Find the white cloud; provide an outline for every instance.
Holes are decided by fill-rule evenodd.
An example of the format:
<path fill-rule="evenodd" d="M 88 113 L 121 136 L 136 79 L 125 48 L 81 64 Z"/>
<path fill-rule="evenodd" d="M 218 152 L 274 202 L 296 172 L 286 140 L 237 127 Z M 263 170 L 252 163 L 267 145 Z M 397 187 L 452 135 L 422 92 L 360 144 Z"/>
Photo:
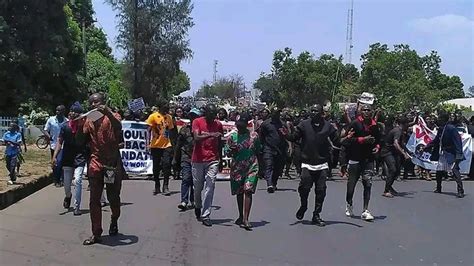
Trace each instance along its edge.
<path fill-rule="evenodd" d="M 453 34 L 464 33 L 472 35 L 474 31 L 474 20 L 463 16 L 451 14 L 444 14 L 446 15 L 437 16 L 429 18 L 421 18 L 413 20 L 410 24 L 415 30 L 426 33 L 437 34 Z"/>

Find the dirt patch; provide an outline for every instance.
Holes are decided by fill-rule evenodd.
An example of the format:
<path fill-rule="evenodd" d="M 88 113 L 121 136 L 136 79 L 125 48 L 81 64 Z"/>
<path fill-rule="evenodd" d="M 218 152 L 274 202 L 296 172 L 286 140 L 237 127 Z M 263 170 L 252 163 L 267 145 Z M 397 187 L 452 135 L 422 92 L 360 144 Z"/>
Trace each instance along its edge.
<path fill-rule="evenodd" d="M 33 145 L 28 146 L 28 151 L 23 153 L 25 161 L 20 168 L 20 176 L 16 178 L 18 184 L 12 185 L 6 185 L 9 179 L 9 175 L 5 165 L 5 160 L 4 156 L 5 150 L 5 146 L 0 146 L 0 192 L 26 184 L 31 182 L 43 176 L 47 175 L 51 173 L 50 158 L 50 152 L 49 148 L 44 150 L 39 149 Z"/>

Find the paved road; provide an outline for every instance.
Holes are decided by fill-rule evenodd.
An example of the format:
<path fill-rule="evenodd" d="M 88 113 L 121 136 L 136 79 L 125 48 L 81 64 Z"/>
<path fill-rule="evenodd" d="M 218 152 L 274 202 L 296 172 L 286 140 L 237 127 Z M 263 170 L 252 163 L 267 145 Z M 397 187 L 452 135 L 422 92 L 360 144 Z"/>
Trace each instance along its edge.
<path fill-rule="evenodd" d="M 63 190 L 50 186 L 0 212 L 0 265 L 212 265 L 397 265 L 473 265 L 474 205 L 474 182 L 465 182 L 467 197 L 458 200 L 454 195 L 456 183 L 450 182 L 444 185 L 448 193 L 440 195 L 432 193 L 434 182 L 421 181 L 395 182 L 395 188 L 407 195 L 393 199 L 387 199 L 380 196 L 383 186 L 383 181 L 374 181 L 371 209 L 377 219 L 372 223 L 345 217 L 344 212 L 345 182 L 328 182 L 328 191 L 322 215 L 329 225 L 321 228 L 309 224 L 311 212 L 306 212 L 306 221 L 296 222 L 294 214 L 298 206 L 297 181 L 283 181 L 280 186 L 283 190 L 273 194 L 267 194 L 262 181 L 254 200 L 254 206 L 251 217 L 254 230 L 249 233 L 232 224 L 237 215 L 235 200 L 230 195 L 228 182 L 217 183 L 212 216 L 214 226 L 208 229 L 195 220 L 193 212 L 177 212 L 179 182 L 172 182 L 171 189 L 176 192 L 170 197 L 152 195 L 152 181 L 124 181 L 122 193 L 123 208 L 119 226 L 122 234 L 114 238 L 104 236 L 104 244 L 86 247 L 82 246 L 82 242 L 90 233 L 89 214 L 76 217 L 62 209 Z M 361 212 L 362 188 L 358 183 L 354 202 L 357 213 Z M 104 210 L 104 230 L 108 228 L 110 210 L 107 206 Z M 83 209 L 88 213 L 88 192 L 84 191 Z"/>

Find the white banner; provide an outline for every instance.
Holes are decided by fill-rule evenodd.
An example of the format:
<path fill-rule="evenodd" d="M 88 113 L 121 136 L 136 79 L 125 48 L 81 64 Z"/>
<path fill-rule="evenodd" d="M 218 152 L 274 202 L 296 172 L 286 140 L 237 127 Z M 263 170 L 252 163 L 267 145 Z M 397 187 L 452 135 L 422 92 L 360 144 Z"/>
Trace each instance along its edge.
<path fill-rule="evenodd" d="M 142 122 L 128 121 L 122 121 L 122 129 L 124 141 L 124 148 L 120 150 L 121 157 L 124 168 L 128 174 L 137 175 L 153 175 L 153 167 L 151 155 L 147 150 L 149 144 L 148 129 L 148 125 Z"/>
<path fill-rule="evenodd" d="M 122 128 L 124 141 L 125 145 L 123 149 L 120 150 L 121 157 L 125 171 L 129 174 L 134 175 L 153 175 L 153 163 L 151 155 L 147 150 L 149 138 L 148 133 L 148 125 L 142 122 L 128 121 L 122 121 Z M 230 164 L 232 159 L 223 155 L 223 170 L 218 173 L 217 179 L 222 180 L 226 180 L 230 179 Z M 231 132 L 236 130 L 235 123 L 233 122 L 226 122 L 222 121 L 224 132 L 223 140 L 226 141 Z M 182 127 L 191 121 L 183 119 L 176 123 L 178 127 Z M 248 125 L 249 130 L 253 131 L 253 121 L 250 121 Z"/>
<path fill-rule="evenodd" d="M 431 153 L 427 152 L 421 152 L 421 148 L 425 147 L 425 146 L 435 138 L 437 131 L 435 130 L 430 130 L 426 125 L 425 121 L 420 117 L 418 124 L 413 126 L 413 132 L 406 146 L 407 150 L 408 150 L 413 154 L 412 161 L 415 164 L 426 169 L 433 170 L 435 171 L 437 167 L 437 162 L 430 160 Z M 465 160 L 460 163 L 460 172 L 463 174 L 469 174 L 472 157 L 473 143 L 471 135 L 467 133 L 460 132 Z"/>

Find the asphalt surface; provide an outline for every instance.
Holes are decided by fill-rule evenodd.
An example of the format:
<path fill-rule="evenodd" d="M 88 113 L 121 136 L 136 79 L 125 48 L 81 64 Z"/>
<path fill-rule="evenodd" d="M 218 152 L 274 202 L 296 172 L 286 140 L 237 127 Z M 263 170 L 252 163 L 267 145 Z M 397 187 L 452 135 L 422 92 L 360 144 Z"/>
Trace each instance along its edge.
<path fill-rule="evenodd" d="M 231 196 L 229 182 L 218 182 L 214 199 L 214 209 L 211 216 L 214 226 L 207 228 L 195 220 L 193 211 L 179 212 L 177 208 L 180 199 L 179 190 L 180 181 L 171 181 L 172 196 L 152 196 L 153 182 L 144 180 L 123 181 L 122 198 L 122 216 L 119 221 L 120 235 L 115 237 L 103 236 L 104 243 L 91 246 L 82 246 L 82 241 L 90 235 L 90 223 L 88 211 L 88 192 L 84 190 L 82 207 L 84 214 L 80 217 L 62 209 L 63 189 L 49 186 L 0 212 L 0 265 L 474 265 L 474 233 L 474 182 L 464 182 L 467 197 L 461 199 L 455 198 L 455 182 L 444 183 L 444 194 L 433 194 L 434 182 L 412 180 L 405 182 L 396 182 L 394 186 L 399 192 L 405 192 L 404 196 L 391 199 L 381 197 L 384 181 L 374 181 L 370 210 L 375 217 L 375 222 L 366 222 L 356 218 L 345 217 L 345 181 L 328 182 L 327 194 L 322 214 L 328 225 L 322 228 L 310 224 L 312 210 L 308 210 L 304 221 L 298 222 L 294 217 L 299 204 L 296 180 L 283 180 L 275 194 L 267 194 L 264 182 L 260 181 L 251 215 L 253 231 L 249 232 L 233 224 L 237 214 L 235 198 Z M 362 202 L 362 186 L 359 181 L 354 198 L 354 208 L 356 215 L 360 215 Z M 103 211 L 104 232 L 108 232 L 110 209 L 106 206 Z M 314 207 L 313 194 L 310 200 L 310 208 Z"/>

